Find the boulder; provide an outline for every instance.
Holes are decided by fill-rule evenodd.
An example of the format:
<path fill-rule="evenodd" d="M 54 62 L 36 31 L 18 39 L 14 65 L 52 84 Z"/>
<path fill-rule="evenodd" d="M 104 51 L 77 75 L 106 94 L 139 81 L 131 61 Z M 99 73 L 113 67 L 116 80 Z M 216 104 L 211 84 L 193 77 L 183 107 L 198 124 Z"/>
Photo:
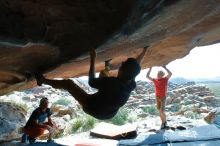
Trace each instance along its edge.
<path fill-rule="evenodd" d="M 20 107 L 16 105 L 11 103 L 1 102 L 0 105 L 0 143 L 5 141 L 9 141 L 20 138 L 21 135 L 19 134 L 21 127 L 23 127 L 24 126 L 26 122 L 26 118 L 25 117 L 26 113 L 25 110 Z"/>
<path fill-rule="evenodd" d="M 215 100 L 215 96 L 205 96 L 204 99 L 205 102 L 211 102 Z"/>

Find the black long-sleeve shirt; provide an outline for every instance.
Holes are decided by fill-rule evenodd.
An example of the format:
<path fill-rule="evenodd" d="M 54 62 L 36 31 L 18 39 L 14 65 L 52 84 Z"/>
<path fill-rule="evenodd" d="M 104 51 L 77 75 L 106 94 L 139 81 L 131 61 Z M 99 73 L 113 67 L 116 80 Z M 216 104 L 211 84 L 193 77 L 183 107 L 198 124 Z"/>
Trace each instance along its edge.
<path fill-rule="evenodd" d="M 87 105 L 83 107 L 84 111 L 94 116 L 95 118 L 100 119 L 109 119 L 113 117 L 116 114 L 120 107 L 122 107 L 127 101 L 130 95 L 131 91 L 135 89 L 136 85 L 135 81 L 131 81 L 127 84 L 123 82 L 123 81 L 116 77 L 104 77 L 102 78 L 90 78 L 89 81 L 89 85 L 94 88 L 99 89 L 97 90 L 99 91 L 94 94 L 93 94 L 91 99 Z"/>

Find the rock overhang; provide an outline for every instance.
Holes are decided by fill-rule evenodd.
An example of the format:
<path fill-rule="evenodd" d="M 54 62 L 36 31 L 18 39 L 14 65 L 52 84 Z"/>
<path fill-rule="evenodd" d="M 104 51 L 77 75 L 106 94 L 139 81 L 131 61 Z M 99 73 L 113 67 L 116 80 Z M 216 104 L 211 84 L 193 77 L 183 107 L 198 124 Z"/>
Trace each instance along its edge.
<path fill-rule="evenodd" d="M 96 68 L 99 72 L 104 66 L 103 61 L 111 58 L 113 64 L 118 64 L 128 57 L 136 57 L 145 46 L 149 47 L 141 65 L 143 69 L 151 66 L 164 65 L 176 59 L 186 56 L 194 47 L 217 43 L 220 39 L 220 22 L 218 21 L 220 16 L 220 5 L 219 0 L 202 1 L 200 0 L 187 1 L 181 0 L 149 0 L 145 1 L 141 0 L 116 0 L 110 1 L 104 0 L 88 1 L 76 0 L 78 1 L 64 0 L 33 0 L 29 1 L 23 0 L 18 1 L 2 0 L 0 8 L 1 13 L 0 18 L 1 22 L 0 27 L 0 95 L 16 90 L 22 90 L 36 86 L 33 74 L 37 72 L 44 73 L 48 78 L 60 77 L 64 78 L 75 77 L 88 74 L 89 64 L 89 57 L 88 52 L 95 47 L 98 53 L 97 56 Z"/>

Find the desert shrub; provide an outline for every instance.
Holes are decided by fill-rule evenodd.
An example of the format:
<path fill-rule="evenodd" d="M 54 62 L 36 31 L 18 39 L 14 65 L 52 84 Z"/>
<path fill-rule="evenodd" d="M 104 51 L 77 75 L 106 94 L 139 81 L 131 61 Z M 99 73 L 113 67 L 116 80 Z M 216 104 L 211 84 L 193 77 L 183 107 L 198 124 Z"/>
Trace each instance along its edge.
<path fill-rule="evenodd" d="M 97 121 L 96 119 L 88 115 L 83 115 L 85 116 L 82 116 L 78 118 L 73 122 L 71 130 L 73 133 L 80 132 L 88 131 L 93 128 Z"/>
<path fill-rule="evenodd" d="M 143 110 L 144 112 L 149 114 L 152 115 L 157 115 L 158 113 L 158 111 L 155 105 L 149 105 L 151 106 L 147 106 L 143 108 Z"/>
<path fill-rule="evenodd" d="M 94 128 L 95 124 L 96 124 L 97 120 L 91 116 L 87 115 L 85 118 L 85 122 L 84 120 L 85 123 L 83 127 L 83 131 L 87 131 L 93 128 Z"/>
<path fill-rule="evenodd" d="M 77 119 L 73 122 L 72 129 L 73 134 L 74 133 L 78 131 L 79 133 L 80 128 L 83 127 L 83 121 L 80 117 L 79 119 Z"/>
<path fill-rule="evenodd" d="M 186 105 L 188 106 L 183 106 L 181 107 L 181 111 L 188 111 L 192 109 L 192 106 Z"/>
<path fill-rule="evenodd" d="M 131 110 L 128 109 L 124 107 L 120 109 L 119 109 L 118 113 L 111 119 L 110 120 L 106 120 L 106 121 L 116 125 L 122 125 L 126 123 L 134 121 L 135 118 L 134 115 L 131 114 Z"/>
<path fill-rule="evenodd" d="M 184 105 L 191 105 L 192 104 L 192 100 L 188 99 L 184 101 Z"/>
<path fill-rule="evenodd" d="M 176 103 L 175 102 L 172 106 L 171 111 L 174 112 L 178 112 L 180 110 L 181 106 L 180 104 Z"/>
<path fill-rule="evenodd" d="M 72 102 L 68 99 L 63 97 L 54 102 L 54 104 L 57 104 L 66 106 L 70 104 Z"/>
<path fill-rule="evenodd" d="M 57 139 L 65 136 L 63 132 L 64 131 L 60 132 L 59 132 L 54 135 L 52 135 L 54 136 L 52 137 Z"/>
<path fill-rule="evenodd" d="M 191 119 L 201 119 L 202 118 L 201 114 L 196 113 L 198 112 L 186 111 L 188 112 L 185 112 L 184 116 Z"/>

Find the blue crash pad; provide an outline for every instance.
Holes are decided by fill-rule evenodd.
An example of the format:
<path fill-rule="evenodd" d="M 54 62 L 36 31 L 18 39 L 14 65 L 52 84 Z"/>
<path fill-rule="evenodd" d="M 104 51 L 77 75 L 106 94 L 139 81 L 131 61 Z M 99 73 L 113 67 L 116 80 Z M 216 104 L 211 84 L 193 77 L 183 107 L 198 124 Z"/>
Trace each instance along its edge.
<path fill-rule="evenodd" d="M 167 132 L 155 134 L 151 134 L 138 136 L 137 137 L 136 139 L 128 140 L 120 140 L 118 145 L 121 146 L 125 146 L 125 145 L 129 146 L 136 145 L 146 145 L 144 146 L 152 145 L 165 144 L 174 143 L 200 141 L 210 141 L 212 140 L 218 142 L 219 139 L 220 141 L 220 129 L 214 124 L 210 124 L 212 125 L 206 125 L 198 127 L 191 128 L 187 130 L 178 131 L 172 132 Z"/>

